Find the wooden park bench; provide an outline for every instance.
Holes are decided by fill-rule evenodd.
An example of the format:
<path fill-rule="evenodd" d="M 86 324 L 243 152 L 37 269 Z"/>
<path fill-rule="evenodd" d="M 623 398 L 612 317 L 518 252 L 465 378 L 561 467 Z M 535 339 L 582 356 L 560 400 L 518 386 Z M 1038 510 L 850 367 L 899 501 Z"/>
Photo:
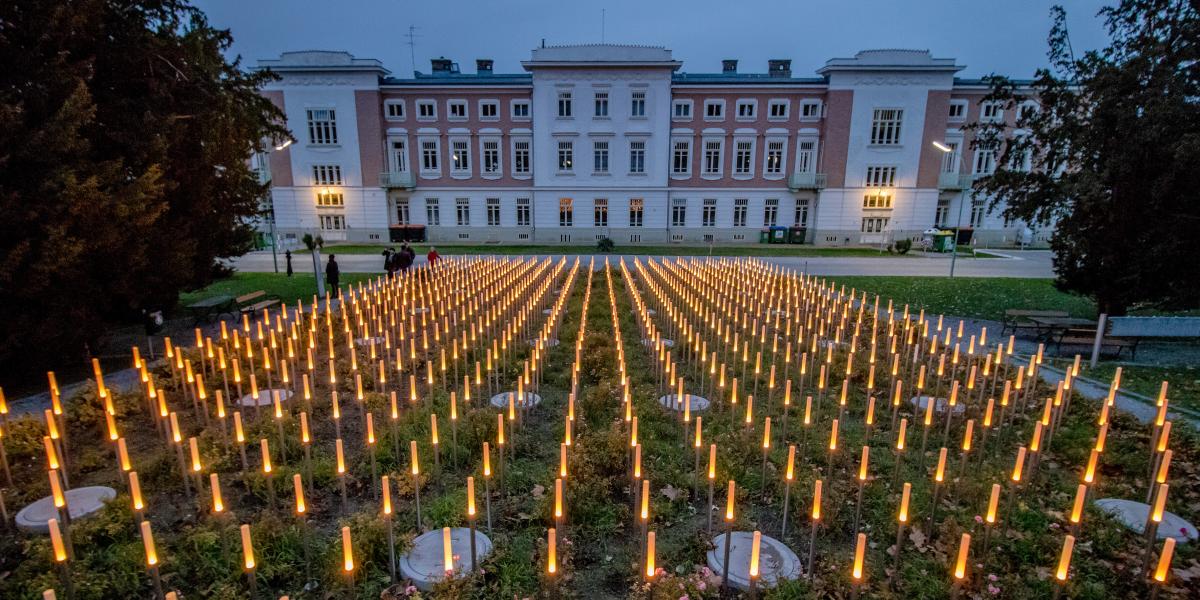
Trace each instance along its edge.
<path fill-rule="evenodd" d="M 1056 345 L 1055 353 L 1059 356 L 1063 355 L 1062 346 L 1093 348 L 1097 333 L 1095 328 L 1071 328 L 1060 331 L 1057 339 L 1053 340 Z M 1115 350 L 1115 353 L 1108 352 L 1119 358 L 1122 351 L 1128 349 L 1132 360 L 1136 357 L 1136 350 L 1140 341 L 1139 337 L 1108 336 L 1107 331 L 1111 331 L 1111 323 L 1106 327 L 1106 335 L 1101 339 L 1100 352 L 1103 356 L 1107 351 Z"/>
<path fill-rule="evenodd" d="M 281 303 L 281 299 L 275 295 L 270 295 L 262 290 L 258 290 L 237 297 L 235 301 L 238 307 L 240 313 L 253 315 L 259 311 L 275 306 Z"/>
<path fill-rule="evenodd" d="M 1015 309 L 1007 309 L 1004 313 L 1001 334 L 1002 335 L 1010 331 L 1015 334 L 1020 329 L 1029 329 L 1040 330 L 1041 326 L 1037 323 L 1031 320 L 1031 318 L 1043 317 L 1048 318 L 1064 318 L 1069 316 L 1068 312 L 1059 310 L 1037 310 Z"/>

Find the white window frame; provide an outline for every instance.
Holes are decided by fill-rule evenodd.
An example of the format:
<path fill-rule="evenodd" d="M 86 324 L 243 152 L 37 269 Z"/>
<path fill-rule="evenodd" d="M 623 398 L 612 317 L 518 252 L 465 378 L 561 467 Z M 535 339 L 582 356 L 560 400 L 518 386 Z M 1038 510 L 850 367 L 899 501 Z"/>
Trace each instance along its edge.
<path fill-rule="evenodd" d="M 950 99 L 947 115 L 947 122 L 962 122 L 966 120 L 968 111 L 968 101 L 964 99 Z M 953 114 L 957 111 L 957 115 Z"/>
<path fill-rule="evenodd" d="M 764 200 L 763 219 L 763 227 L 774 227 L 778 225 L 779 203 L 779 199 L 775 198 L 769 198 Z"/>
<path fill-rule="evenodd" d="M 692 138 L 677 137 L 671 139 L 671 176 L 675 178 L 687 178 L 691 176 L 692 150 Z M 683 166 L 683 170 L 678 170 L 677 160 L 676 160 L 680 145 L 684 146 L 682 151 L 686 154 Z"/>
<path fill-rule="evenodd" d="M 574 174 L 574 145 L 573 140 L 565 139 L 558 139 L 556 142 L 556 153 L 555 157 L 556 173 L 561 175 Z"/>
<path fill-rule="evenodd" d="M 810 216 L 811 203 L 808 198 L 796 198 L 794 206 L 794 226 L 807 228 Z"/>
<path fill-rule="evenodd" d="M 716 223 L 717 209 L 717 199 L 707 198 L 702 201 L 701 227 L 715 227 Z"/>
<path fill-rule="evenodd" d="M 691 122 L 694 116 L 694 101 L 690 99 L 675 99 L 672 104 L 672 121 L 685 122 Z M 678 114 L 678 108 L 684 106 L 688 107 L 686 116 L 682 116 Z"/>
<path fill-rule="evenodd" d="M 558 89 L 555 96 L 556 102 L 556 114 L 558 119 L 572 119 L 574 114 L 573 105 L 573 92 L 569 89 Z"/>
<path fill-rule="evenodd" d="M 405 103 L 404 99 L 388 99 L 384 101 L 384 116 L 386 121 L 404 121 L 407 115 Z M 399 115 L 392 115 L 392 108 L 399 107 Z"/>
<path fill-rule="evenodd" d="M 871 165 L 866 168 L 864 179 L 864 197 L 862 207 L 866 210 L 892 210 L 898 168 L 893 165 Z"/>
<path fill-rule="evenodd" d="M 455 222 L 458 227 L 471 227 L 471 207 L 470 198 L 464 198 L 460 197 L 455 199 Z"/>
<path fill-rule="evenodd" d="M 527 197 L 521 197 L 516 199 L 515 205 L 516 209 L 516 226 L 521 227 L 528 227 L 532 226 L 532 214 L 531 199 Z"/>
<path fill-rule="evenodd" d="M 704 110 L 703 119 L 707 122 L 720 122 L 725 120 L 725 107 L 726 101 L 723 99 L 706 99 L 704 102 Z M 709 106 L 719 106 L 720 116 L 709 116 Z"/>
<path fill-rule="evenodd" d="M 440 203 L 438 198 L 434 197 L 425 197 L 426 215 L 426 226 L 440 226 Z"/>
<path fill-rule="evenodd" d="M 450 146 L 450 173 L 452 177 L 459 178 L 469 178 L 472 173 L 472 157 L 470 141 L 468 137 L 454 136 L 447 139 Z M 465 152 L 462 161 L 456 160 L 459 150 Z"/>
<path fill-rule="evenodd" d="M 649 91 L 644 88 L 633 88 L 630 93 L 630 118 L 640 120 L 647 118 L 647 111 Z M 640 100 L 638 96 L 640 93 Z"/>
<path fill-rule="evenodd" d="M 515 99 L 510 102 L 510 116 L 513 121 L 529 121 L 531 118 L 531 104 L 529 100 L 525 99 Z M 525 115 L 518 115 L 518 106 L 524 106 Z"/>
<path fill-rule="evenodd" d="M 781 99 L 775 98 L 768 101 L 768 110 L 767 115 L 768 121 L 787 121 L 790 115 L 790 101 L 787 99 Z M 782 115 L 776 115 L 776 107 L 782 107 Z"/>
<path fill-rule="evenodd" d="M 344 214 L 338 213 L 332 213 L 328 214 L 322 214 L 318 215 L 319 228 L 323 231 L 343 231 L 347 229 L 346 221 Z"/>
<path fill-rule="evenodd" d="M 596 139 L 592 141 L 593 151 L 593 164 L 592 175 L 606 175 L 610 174 L 611 164 L 611 151 L 609 138 L 603 139 Z"/>
<path fill-rule="evenodd" d="M 532 177 L 532 145 L 533 141 L 531 136 L 511 137 L 510 148 L 510 152 L 513 157 L 511 162 L 512 168 L 512 177 L 516 179 L 527 179 Z M 524 143 L 527 147 L 523 151 L 518 149 L 518 144 Z M 522 151 L 525 155 L 523 161 L 519 160 Z M 525 170 L 519 170 L 520 166 L 525 166 Z"/>
<path fill-rule="evenodd" d="M 881 107 L 873 109 L 869 141 L 870 146 L 897 147 L 901 145 L 903 127 L 904 109 L 896 107 Z"/>
<path fill-rule="evenodd" d="M 986 101 L 980 103 L 980 121 L 987 122 L 991 122 L 995 123 L 1004 121 L 1004 107 L 1003 103 L 996 101 Z"/>
<path fill-rule="evenodd" d="M 960 163 L 962 156 L 963 139 L 959 138 L 945 140 L 945 144 L 952 151 L 943 153 L 941 163 L 939 167 L 941 173 L 958 173 L 960 168 Z"/>
<path fill-rule="evenodd" d="M 559 227 L 574 227 L 573 210 L 573 199 L 568 197 L 559 198 L 559 204 L 558 217 Z"/>
<path fill-rule="evenodd" d="M 408 173 L 410 170 L 408 150 L 409 149 L 407 136 L 394 136 L 387 139 L 388 161 L 389 172 L 398 173 Z M 400 148 L 395 147 L 398 144 Z"/>
<path fill-rule="evenodd" d="M 724 138 L 712 137 L 702 138 L 701 173 L 702 178 L 709 179 L 720 179 L 723 175 Z M 717 167 L 716 171 L 709 171 L 709 147 L 710 143 L 716 143 L 718 146 L 716 150 Z"/>
<path fill-rule="evenodd" d="M 640 176 L 647 174 L 647 141 L 643 138 L 629 139 L 628 146 L 628 151 L 629 167 L 628 174 Z"/>
<path fill-rule="evenodd" d="M 408 225 L 412 224 L 411 217 L 411 206 L 409 198 L 397 198 L 395 202 L 396 209 L 397 225 Z"/>
<path fill-rule="evenodd" d="M 605 198 L 597 198 L 593 200 L 593 227 L 606 228 L 609 226 L 608 200 Z"/>
<path fill-rule="evenodd" d="M 337 129 L 336 109 L 332 107 L 306 107 L 305 112 L 309 146 L 323 146 L 330 147 L 340 145 Z M 314 118 L 319 112 L 328 112 L 328 119 L 319 119 Z"/>
<path fill-rule="evenodd" d="M 734 137 L 733 142 L 735 152 L 733 164 L 733 178 L 741 180 L 752 179 L 755 173 L 756 139 L 751 137 Z M 742 145 L 749 145 L 748 150 L 743 148 Z"/>
<path fill-rule="evenodd" d="M 787 151 L 788 141 L 786 137 L 768 137 L 764 139 L 764 151 L 762 167 L 762 174 L 765 179 L 783 179 L 786 175 Z M 769 169 L 773 143 L 779 145 L 779 155 L 777 165 L 776 163 L 777 170 L 773 172 Z"/>
<path fill-rule="evenodd" d="M 644 227 L 645 204 L 643 198 L 629 198 L 629 227 Z"/>
<path fill-rule="evenodd" d="M 484 99 L 478 101 L 478 109 L 479 120 L 491 122 L 500 120 L 500 102 L 496 99 Z M 489 116 L 485 115 L 485 107 L 491 107 L 495 115 Z"/>
<path fill-rule="evenodd" d="M 735 106 L 735 120 L 742 122 L 752 122 L 756 120 L 758 115 L 757 107 L 759 102 L 755 99 L 751 99 L 741 98 L 736 101 Z M 748 108 L 748 115 L 743 115 L 743 108 Z"/>
<path fill-rule="evenodd" d="M 795 159 L 794 172 L 799 173 L 816 173 L 819 151 L 819 138 L 815 136 L 804 136 L 797 139 L 797 153 Z M 811 150 L 803 149 L 803 145 L 809 143 L 813 144 Z"/>
<path fill-rule="evenodd" d="M 994 148 L 988 148 L 978 147 L 974 149 L 974 155 L 972 163 L 972 174 L 978 176 L 987 176 L 993 174 L 995 171 L 998 158 L 998 151 Z"/>
<path fill-rule="evenodd" d="M 604 120 L 610 118 L 610 90 L 607 88 L 598 89 L 593 92 L 593 119 Z"/>
<path fill-rule="evenodd" d="M 748 208 L 749 202 L 747 198 L 734 198 L 732 218 L 732 227 L 746 227 L 748 224 Z"/>
<path fill-rule="evenodd" d="M 467 121 L 469 118 L 469 104 L 467 100 L 463 99 L 451 99 L 447 101 L 447 121 L 458 122 Z M 462 115 L 454 115 L 456 107 L 461 109 Z"/>
<path fill-rule="evenodd" d="M 437 102 L 433 99 L 419 99 L 416 101 L 417 109 L 417 121 L 430 122 L 438 120 Z M 429 115 L 424 115 L 423 112 L 429 112 Z"/>
<path fill-rule="evenodd" d="M 1025 119 L 1025 113 L 1031 110 L 1034 116 L 1041 110 L 1040 104 L 1034 100 L 1030 99 L 1022 102 L 1016 107 L 1016 116 L 1017 120 Z"/>
<path fill-rule="evenodd" d="M 480 166 L 480 175 L 485 178 L 493 179 L 503 177 L 503 164 L 501 138 L 492 136 L 494 137 L 481 137 L 479 142 Z M 493 143 L 495 154 L 495 163 L 493 170 L 488 170 L 489 152 L 487 146 Z"/>
<path fill-rule="evenodd" d="M 317 187 L 344 186 L 344 181 L 340 164 L 319 163 L 311 165 L 312 185 Z"/>
<path fill-rule="evenodd" d="M 821 120 L 823 110 L 823 101 L 816 99 L 808 99 L 801 101 L 800 106 L 799 120 L 808 122 Z"/>
<path fill-rule="evenodd" d="M 883 233 L 889 229 L 890 217 L 884 216 L 867 216 L 862 219 L 860 227 L 861 233 Z"/>
<path fill-rule="evenodd" d="M 345 197 L 342 191 L 335 189 L 332 190 L 327 187 L 321 187 L 317 189 L 315 201 L 316 208 L 345 208 Z"/>
<path fill-rule="evenodd" d="M 440 149 L 440 143 L 441 141 L 439 136 L 422 136 L 418 137 L 419 153 L 418 157 L 420 162 L 419 172 L 424 177 L 440 177 L 442 173 L 442 167 Z M 435 164 L 434 168 L 428 168 L 426 159 L 427 145 L 429 142 L 433 142 L 433 156 Z"/>
<path fill-rule="evenodd" d="M 500 198 L 495 197 L 491 197 L 485 199 L 485 212 L 486 222 L 488 227 L 501 227 L 501 203 Z"/>
<path fill-rule="evenodd" d="M 687 200 L 684 198 L 672 198 L 670 210 L 670 219 L 671 227 L 687 227 Z M 680 218 L 677 219 L 677 213 Z"/>

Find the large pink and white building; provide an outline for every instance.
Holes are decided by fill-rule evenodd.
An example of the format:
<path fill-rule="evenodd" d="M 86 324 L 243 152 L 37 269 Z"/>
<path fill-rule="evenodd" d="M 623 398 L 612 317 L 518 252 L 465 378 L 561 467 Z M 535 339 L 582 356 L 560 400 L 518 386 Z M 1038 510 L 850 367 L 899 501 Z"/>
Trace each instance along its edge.
<path fill-rule="evenodd" d="M 735 60 L 726 60 L 716 73 L 686 73 L 668 49 L 658 47 L 593 44 L 536 48 L 520 74 L 494 73 L 491 60 L 477 60 L 475 73 L 463 73 L 449 59 L 433 59 L 432 73 L 394 79 L 379 61 L 328 51 L 289 52 L 258 65 L 281 76 L 262 91 L 284 110 L 296 142 L 260 159 L 264 176 L 270 176 L 276 233 L 285 242 L 308 232 L 321 233 L 327 240 L 386 241 L 395 225 L 424 225 L 432 241 L 592 243 L 605 235 L 618 243 L 752 243 L 765 226 L 806 227 L 808 242 L 829 245 L 879 244 L 918 236 L 930 227 L 973 227 L 980 242 L 994 245 L 1044 241 L 1047 231 L 1030 233 L 1022 223 L 1009 223 L 968 192 L 971 180 L 996 168 L 994 153 L 972 151 L 965 124 L 981 119 L 1014 120 L 1001 107 L 983 103 L 984 83 L 954 76 L 964 67 L 921 50 L 873 50 L 830 60 L 811 77 L 793 77 L 790 60 L 771 60 L 765 73 L 741 73 Z"/>

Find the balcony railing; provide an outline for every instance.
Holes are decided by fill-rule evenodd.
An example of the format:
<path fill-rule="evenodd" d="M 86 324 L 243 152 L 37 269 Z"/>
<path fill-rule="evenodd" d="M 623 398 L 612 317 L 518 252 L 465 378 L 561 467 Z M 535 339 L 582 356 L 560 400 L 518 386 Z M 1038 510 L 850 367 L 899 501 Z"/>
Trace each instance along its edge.
<path fill-rule="evenodd" d="M 380 187 L 388 189 L 413 189 L 415 185 L 414 175 L 410 172 L 384 172 L 380 174 Z"/>
<path fill-rule="evenodd" d="M 938 186 L 939 190 L 961 190 L 971 187 L 974 179 L 972 175 L 953 172 L 940 172 L 939 177 Z"/>
<path fill-rule="evenodd" d="M 826 188 L 826 174 L 822 173 L 808 172 L 793 172 L 789 180 L 789 187 L 792 191 L 803 190 L 819 190 Z"/>

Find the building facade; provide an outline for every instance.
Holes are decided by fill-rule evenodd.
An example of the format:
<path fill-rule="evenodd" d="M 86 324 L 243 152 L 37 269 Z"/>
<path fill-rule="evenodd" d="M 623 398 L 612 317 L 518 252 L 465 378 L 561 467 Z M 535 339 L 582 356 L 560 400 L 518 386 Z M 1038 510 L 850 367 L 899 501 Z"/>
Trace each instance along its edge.
<path fill-rule="evenodd" d="M 295 140 L 258 159 L 264 178 L 270 178 L 276 234 L 284 243 L 318 231 L 327 240 L 385 242 L 399 225 L 424 225 L 431 242 L 590 243 L 607 236 L 617 243 L 754 243 L 765 226 L 803 227 L 807 242 L 824 245 L 882 245 L 901 238 L 918 238 L 929 228 L 972 227 L 980 245 L 1044 244 L 1050 231 L 1030 231 L 1020 222 L 1009 222 L 969 192 L 972 180 L 995 170 L 996 154 L 972 150 L 965 124 L 983 119 L 1016 121 L 999 106 L 983 102 L 986 84 L 954 76 L 964 67 L 921 50 L 872 50 L 828 61 L 813 77 L 793 77 L 790 60 L 770 60 L 766 73 L 741 73 L 735 60 L 724 60 L 720 73 L 687 73 L 665 48 L 598 44 L 536 48 L 520 74 L 495 74 L 491 60 L 476 60 L 476 73 L 463 73 L 448 58 L 433 59 L 431 74 L 416 73 L 413 79 L 392 78 L 380 62 L 329 51 L 290 52 L 258 65 L 281 76 L 262 91 L 284 111 Z"/>

